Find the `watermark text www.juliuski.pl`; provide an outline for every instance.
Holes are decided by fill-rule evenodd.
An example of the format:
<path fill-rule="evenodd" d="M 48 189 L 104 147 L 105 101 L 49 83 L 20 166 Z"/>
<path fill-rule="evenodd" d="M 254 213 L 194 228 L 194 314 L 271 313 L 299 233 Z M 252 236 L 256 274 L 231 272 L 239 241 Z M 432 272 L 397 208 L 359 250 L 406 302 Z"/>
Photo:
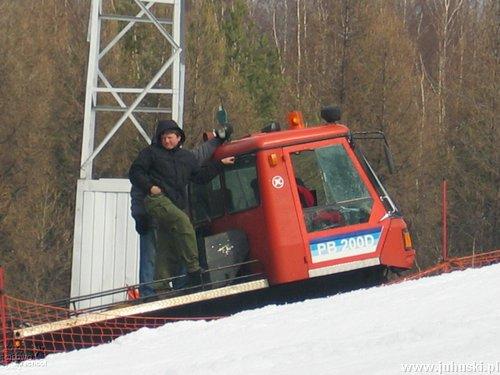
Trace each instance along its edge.
<path fill-rule="evenodd" d="M 401 365 L 401 372 L 404 374 L 500 374 L 500 361 L 494 362 L 481 362 L 483 361 L 462 363 L 451 361 L 449 362 L 425 363 L 409 363 Z"/>

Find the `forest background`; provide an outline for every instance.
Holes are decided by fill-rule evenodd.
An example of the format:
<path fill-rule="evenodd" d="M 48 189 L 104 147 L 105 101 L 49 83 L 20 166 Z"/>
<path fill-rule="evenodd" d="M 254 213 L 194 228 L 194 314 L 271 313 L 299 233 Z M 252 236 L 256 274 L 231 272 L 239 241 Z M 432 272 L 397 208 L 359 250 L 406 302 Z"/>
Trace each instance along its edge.
<path fill-rule="evenodd" d="M 283 122 L 287 111 L 301 109 L 308 123 L 318 122 L 321 105 L 336 104 L 343 109 L 343 121 L 354 130 L 383 130 L 388 137 L 398 170 L 393 176 L 387 172 L 380 148 L 370 147 L 371 158 L 388 189 L 404 213 L 418 253 L 416 268 L 424 268 L 439 261 L 441 249 L 441 182 L 448 180 L 450 256 L 461 256 L 499 248 L 499 206 L 500 190 L 499 165 L 498 91 L 500 2 L 491 0 L 187 0 L 186 5 L 186 86 L 184 120 L 190 147 L 201 138 L 201 133 L 215 126 L 214 111 L 222 101 L 239 136 L 257 130 L 270 121 Z M 90 0 L 0 0 L 0 263 L 6 270 L 7 292 L 25 298 L 45 301 L 69 296 L 76 183 L 79 173 L 88 48 L 87 33 Z M 116 87 L 123 81 L 145 83 L 159 63 L 157 56 L 170 57 L 168 46 L 154 28 L 139 28 L 119 45 L 105 63 Z M 132 158 L 145 143 L 129 123 L 119 133 L 129 141 L 113 141 L 99 157 L 101 166 L 93 177 L 124 177 Z M 105 0 L 105 10 L 138 13 L 133 1 Z M 150 132 L 155 118 L 142 118 Z M 102 33 L 110 33 L 121 26 L 117 23 Z M 161 105 L 153 97 L 147 105 Z M 131 63 L 125 68 L 121 67 L 124 59 Z"/>

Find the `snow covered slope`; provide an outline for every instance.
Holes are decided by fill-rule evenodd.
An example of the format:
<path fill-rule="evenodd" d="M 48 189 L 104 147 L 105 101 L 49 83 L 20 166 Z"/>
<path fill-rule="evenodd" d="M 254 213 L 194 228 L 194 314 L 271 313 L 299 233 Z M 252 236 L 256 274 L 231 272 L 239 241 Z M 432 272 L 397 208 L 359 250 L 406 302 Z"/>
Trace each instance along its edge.
<path fill-rule="evenodd" d="M 155 329 L 144 329 L 120 338 L 109 344 L 76 352 L 51 355 L 42 360 L 11 365 L 0 369 L 0 374 L 18 373 L 23 374 L 71 375 L 86 374 L 160 374 L 164 375 L 191 374 L 271 374 L 352 374 L 495 373 L 500 374 L 500 264 L 480 269 L 473 269 L 400 284 L 357 291 L 341 295 L 282 306 L 269 306 L 261 309 L 246 311 L 218 321 L 178 322 Z"/>

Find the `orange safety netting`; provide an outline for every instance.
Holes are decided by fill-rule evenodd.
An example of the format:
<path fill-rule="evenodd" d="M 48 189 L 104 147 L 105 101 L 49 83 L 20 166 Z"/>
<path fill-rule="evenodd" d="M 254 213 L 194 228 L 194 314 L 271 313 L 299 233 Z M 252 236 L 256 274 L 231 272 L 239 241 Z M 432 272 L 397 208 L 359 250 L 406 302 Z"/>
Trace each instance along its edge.
<path fill-rule="evenodd" d="M 491 252 L 475 254 L 470 256 L 455 258 L 449 258 L 442 261 L 436 265 L 430 268 L 408 276 L 396 280 L 393 282 L 400 282 L 409 280 L 413 280 L 429 276 L 431 276 L 458 270 L 463 270 L 469 268 L 473 268 L 480 267 L 500 262 L 500 250 L 496 250 Z"/>
<path fill-rule="evenodd" d="M 1 364 L 42 358 L 51 353 L 65 352 L 77 349 L 86 348 L 110 342 L 116 338 L 144 327 L 155 328 L 172 321 L 191 319 L 214 319 L 218 317 L 187 318 L 127 316 L 110 316 L 113 310 L 105 312 L 96 312 L 80 314 L 78 311 L 35 303 L 11 297 L 4 294 L 0 296 L 1 328 L 0 332 Z M 97 322 L 86 323 L 87 317 L 93 317 Z"/>

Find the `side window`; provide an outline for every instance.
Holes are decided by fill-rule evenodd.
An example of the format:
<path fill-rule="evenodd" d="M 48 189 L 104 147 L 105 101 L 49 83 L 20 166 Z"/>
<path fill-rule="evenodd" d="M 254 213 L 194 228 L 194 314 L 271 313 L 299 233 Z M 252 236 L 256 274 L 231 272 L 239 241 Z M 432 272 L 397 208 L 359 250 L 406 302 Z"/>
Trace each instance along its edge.
<path fill-rule="evenodd" d="M 242 211 L 256 207 L 260 204 L 260 199 L 257 176 L 256 163 L 256 158 L 254 154 L 237 157 L 235 164 L 231 166 L 226 166 L 224 170 L 225 193 L 226 207 L 229 213 L 233 213 Z"/>
<path fill-rule="evenodd" d="M 221 182 L 221 177 L 217 176 L 207 184 L 201 185 L 191 183 L 189 189 L 190 203 L 193 222 L 196 224 L 202 222 L 224 215 L 224 195 Z"/>
<path fill-rule="evenodd" d="M 258 185 L 255 154 L 238 156 L 234 165 L 224 167 L 223 178 L 218 176 L 206 184 L 202 185 L 191 183 L 189 187 L 189 193 L 192 219 L 194 224 L 205 222 L 217 217 L 224 215 L 225 210 L 229 213 L 235 213 L 256 207 L 260 205 L 260 197 Z"/>

